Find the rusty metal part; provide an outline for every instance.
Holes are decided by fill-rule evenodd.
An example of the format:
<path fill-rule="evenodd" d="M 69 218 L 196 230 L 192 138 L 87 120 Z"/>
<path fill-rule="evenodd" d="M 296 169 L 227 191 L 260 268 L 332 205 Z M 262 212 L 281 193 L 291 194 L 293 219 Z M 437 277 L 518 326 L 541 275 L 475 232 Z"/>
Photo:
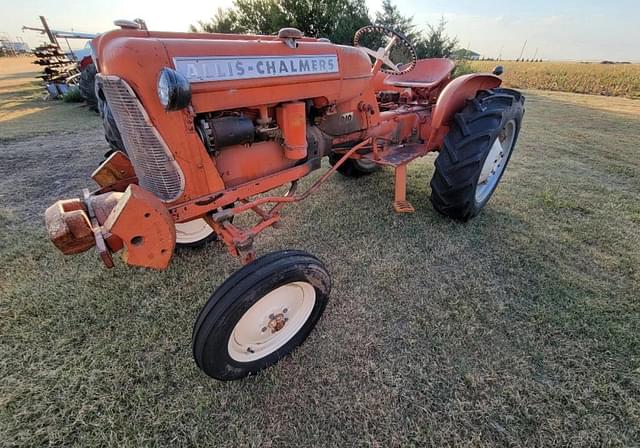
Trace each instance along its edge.
<path fill-rule="evenodd" d="M 95 242 L 96 249 L 101 259 L 106 267 L 111 268 L 115 266 L 109 250 L 106 245 L 98 220 L 96 217 L 93 206 L 90 193 L 88 189 L 83 189 L 83 195 L 84 203 L 86 207 L 88 217 L 91 223 L 92 231 Z"/>
<path fill-rule="evenodd" d="M 252 209 L 253 207 L 268 203 L 286 203 L 297 202 L 307 198 L 312 193 L 318 189 L 328 178 L 332 174 L 355 152 L 362 147 L 370 143 L 370 139 L 367 139 L 352 148 L 348 151 L 328 170 L 306 191 L 302 195 L 282 196 L 269 196 L 260 198 L 235 207 L 229 210 L 236 214 Z M 217 213 L 213 213 L 213 219 L 216 219 Z"/>
<path fill-rule="evenodd" d="M 281 330 L 285 325 L 288 319 L 286 319 L 283 313 L 280 313 L 276 315 L 273 315 L 269 321 L 268 326 L 272 333 L 275 333 Z"/>
<path fill-rule="evenodd" d="M 419 157 L 423 156 L 428 152 L 424 145 L 420 144 L 406 143 L 408 144 L 393 145 L 389 145 L 384 149 L 375 153 L 373 152 L 365 155 L 361 158 L 374 161 L 376 163 L 393 167 L 407 166 L 406 164 Z"/>
<path fill-rule="evenodd" d="M 407 169 L 407 164 L 397 165 L 395 169 L 394 196 L 394 201 L 393 205 L 394 209 L 397 213 L 412 213 L 416 211 L 410 202 L 406 200 L 406 191 Z"/>
<path fill-rule="evenodd" d="M 45 220 L 47 231 L 52 242 L 63 254 L 68 255 L 84 252 L 94 246 L 95 243 L 92 228 L 83 203 L 79 198 L 58 201 L 48 208 L 45 213 Z"/>
<path fill-rule="evenodd" d="M 502 80 L 496 76 L 491 74 L 467 74 L 459 77 L 447 84 L 442 91 L 439 96 L 433 113 L 431 126 L 433 130 L 429 138 L 429 145 L 431 148 L 432 141 L 437 135 L 438 130 L 452 118 L 455 113 L 460 111 L 464 106 L 466 101 L 474 98 L 478 91 L 495 88 L 501 86 Z"/>
<path fill-rule="evenodd" d="M 115 151 L 105 160 L 101 164 L 91 175 L 92 179 L 102 188 L 111 187 L 111 191 L 124 191 L 130 183 L 137 183 L 136 175 L 132 164 L 128 157 L 121 151 Z"/>
<path fill-rule="evenodd" d="M 109 192 L 102 194 L 92 194 L 85 198 L 85 204 L 87 204 L 87 209 L 92 211 L 96 218 L 98 225 L 100 225 L 105 222 L 112 211 L 117 205 L 123 195 L 121 192 Z"/>
<path fill-rule="evenodd" d="M 276 120 L 280 129 L 282 129 L 284 151 L 286 158 L 294 160 L 301 160 L 307 157 L 307 141 L 306 130 L 307 126 L 306 122 L 305 103 L 300 101 L 285 103 L 276 109 Z"/>
<path fill-rule="evenodd" d="M 128 264 L 162 270 L 167 268 L 173 254 L 176 238 L 174 222 L 164 204 L 155 196 L 137 185 L 130 185 L 121 198 L 102 226 L 104 233 L 117 236 L 122 242 L 123 249 L 122 260 Z"/>

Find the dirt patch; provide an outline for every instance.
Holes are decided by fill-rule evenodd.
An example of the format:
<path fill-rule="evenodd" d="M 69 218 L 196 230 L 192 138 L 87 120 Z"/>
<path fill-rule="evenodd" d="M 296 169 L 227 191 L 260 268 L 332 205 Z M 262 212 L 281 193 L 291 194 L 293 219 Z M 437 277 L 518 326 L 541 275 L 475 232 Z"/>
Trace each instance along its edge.
<path fill-rule="evenodd" d="M 70 197 L 79 197 L 83 188 L 96 188 L 89 176 L 103 159 L 102 155 L 108 150 L 101 128 L 97 128 L 80 132 L 60 132 L 0 142 L 0 207 L 14 218 L 17 225 L 33 221 L 40 222 L 45 209 L 58 199 Z"/>

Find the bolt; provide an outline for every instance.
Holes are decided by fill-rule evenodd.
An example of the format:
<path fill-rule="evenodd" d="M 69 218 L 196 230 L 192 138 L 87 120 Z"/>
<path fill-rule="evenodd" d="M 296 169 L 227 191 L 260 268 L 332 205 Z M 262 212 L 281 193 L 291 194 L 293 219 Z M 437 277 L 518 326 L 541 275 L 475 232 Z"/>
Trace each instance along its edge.
<path fill-rule="evenodd" d="M 270 314 L 269 317 L 269 319 L 274 319 L 275 317 L 275 315 L 274 314 Z"/>
<path fill-rule="evenodd" d="M 283 313 L 287 313 L 288 312 L 288 308 L 284 308 L 283 311 Z"/>
<path fill-rule="evenodd" d="M 261 330 L 262 333 L 263 331 L 263 333 L 267 331 L 267 327 L 263 327 Z"/>
<path fill-rule="evenodd" d="M 255 353 L 253 349 L 250 347 L 248 347 L 247 350 L 247 352 L 251 353 Z"/>

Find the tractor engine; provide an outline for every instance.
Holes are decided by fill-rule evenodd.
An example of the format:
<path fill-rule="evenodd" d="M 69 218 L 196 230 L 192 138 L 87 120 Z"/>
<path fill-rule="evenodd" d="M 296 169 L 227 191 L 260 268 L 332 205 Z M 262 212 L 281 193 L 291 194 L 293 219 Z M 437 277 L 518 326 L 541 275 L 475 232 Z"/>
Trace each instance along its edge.
<path fill-rule="evenodd" d="M 183 201 L 242 184 L 305 163 L 312 169 L 320 166 L 319 159 L 330 152 L 332 138 L 366 129 L 377 106 L 376 96 L 367 87 L 372 75 L 369 57 L 357 48 L 335 45 L 323 39 L 304 38 L 297 30 L 285 29 L 277 36 L 252 36 L 162 33 L 125 29 L 104 34 L 94 41 L 98 70 L 97 85 L 110 107 L 140 185 L 167 203 Z"/>

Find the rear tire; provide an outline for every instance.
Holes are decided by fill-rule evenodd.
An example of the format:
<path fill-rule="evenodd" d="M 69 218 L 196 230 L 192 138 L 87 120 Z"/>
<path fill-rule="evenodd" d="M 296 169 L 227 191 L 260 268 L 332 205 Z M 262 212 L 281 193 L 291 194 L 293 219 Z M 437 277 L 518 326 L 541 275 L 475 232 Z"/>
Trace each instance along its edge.
<path fill-rule="evenodd" d="M 120 133 L 107 101 L 101 89 L 100 82 L 96 87 L 96 94 L 100 116 L 101 116 L 105 133 L 105 139 L 108 143 L 111 149 L 105 156 L 105 157 L 113 151 L 120 151 L 127 154 L 127 152 Z"/>
<path fill-rule="evenodd" d="M 97 112 L 99 111 L 98 106 L 98 99 L 95 92 L 95 80 L 97 71 L 95 64 L 91 63 L 86 66 L 82 71 L 79 78 L 78 86 L 81 94 L 90 110 Z"/>
<path fill-rule="evenodd" d="M 519 92 L 509 89 L 495 89 L 479 92 L 475 99 L 469 102 L 461 112 L 456 114 L 439 155 L 435 161 L 435 172 L 431 181 L 431 202 L 438 212 L 450 218 L 466 221 L 477 215 L 489 200 L 501 179 L 515 147 L 520 129 L 524 111 L 524 97 Z"/>
<path fill-rule="evenodd" d="M 289 354 L 306 339 L 318 321 L 326 306 L 331 286 L 330 275 L 318 259 L 302 251 L 285 250 L 268 254 L 246 265 L 229 277 L 214 293 L 199 314 L 193 329 L 193 352 L 196 363 L 207 375 L 220 380 L 236 380 L 255 373 L 274 364 Z"/>
<path fill-rule="evenodd" d="M 363 159 L 348 159 L 336 170 L 345 177 L 359 177 L 370 174 L 378 170 L 379 166 L 375 162 Z M 332 166 L 338 162 L 343 154 L 331 153 L 329 157 L 329 161 Z"/>

